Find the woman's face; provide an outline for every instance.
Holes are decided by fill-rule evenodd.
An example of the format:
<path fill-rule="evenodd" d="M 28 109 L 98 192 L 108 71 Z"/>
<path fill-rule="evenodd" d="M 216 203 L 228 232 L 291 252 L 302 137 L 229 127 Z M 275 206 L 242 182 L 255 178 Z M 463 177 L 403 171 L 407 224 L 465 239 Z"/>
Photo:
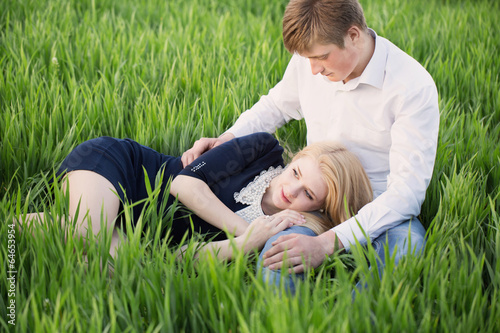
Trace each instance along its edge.
<path fill-rule="evenodd" d="M 302 157 L 289 164 L 282 174 L 273 179 L 269 187 L 271 203 L 277 210 L 292 209 L 298 211 L 314 211 L 323 207 L 328 191 L 328 187 L 322 178 L 322 174 L 318 162 L 312 158 L 308 157 Z"/>

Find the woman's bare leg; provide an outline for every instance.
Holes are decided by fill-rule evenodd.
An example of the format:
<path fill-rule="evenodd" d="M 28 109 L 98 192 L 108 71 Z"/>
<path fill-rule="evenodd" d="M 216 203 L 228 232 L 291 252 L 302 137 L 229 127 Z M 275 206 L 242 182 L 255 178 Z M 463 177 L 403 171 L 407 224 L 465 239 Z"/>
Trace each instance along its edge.
<path fill-rule="evenodd" d="M 63 180 L 63 191 L 69 190 L 69 209 L 70 219 L 74 218 L 78 209 L 79 211 L 75 226 L 76 228 L 76 234 L 84 237 L 87 233 L 88 228 L 91 226 L 94 235 L 101 233 L 101 226 L 105 227 L 108 234 L 113 235 L 110 251 L 111 256 L 115 256 L 116 248 L 119 244 L 119 238 L 114 228 L 115 221 L 118 213 L 120 202 L 119 197 L 115 194 L 116 190 L 112 184 L 104 177 L 92 171 L 78 170 L 67 173 Z"/>
<path fill-rule="evenodd" d="M 67 221 L 72 221 L 79 207 L 77 221 L 75 221 L 76 235 L 85 237 L 91 224 L 93 234 L 96 235 L 101 232 L 101 216 L 102 218 L 102 224 L 112 236 L 110 253 L 113 258 L 116 253 L 116 249 L 121 241 L 117 231 L 114 227 L 115 221 L 118 213 L 120 202 L 116 194 L 116 190 L 112 184 L 104 177 L 94 172 L 85 170 L 77 170 L 68 173 L 63 179 L 63 191 L 69 190 L 69 217 L 60 217 L 63 224 Z M 26 227 L 36 222 L 40 224 L 44 222 L 44 212 L 39 213 L 31 213 L 19 219 Z"/>
<path fill-rule="evenodd" d="M 14 223 L 20 222 L 18 223 L 23 224 L 23 222 L 26 227 L 28 227 L 34 223 L 38 223 L 39 224 L 43 223 L 44 219 L 44 212 L 39 212 L 41 213 L 29 213 L 18 218 L 14 218 Z M 19 231 L 22 231 L 21 225 L 19 225 Z"/>

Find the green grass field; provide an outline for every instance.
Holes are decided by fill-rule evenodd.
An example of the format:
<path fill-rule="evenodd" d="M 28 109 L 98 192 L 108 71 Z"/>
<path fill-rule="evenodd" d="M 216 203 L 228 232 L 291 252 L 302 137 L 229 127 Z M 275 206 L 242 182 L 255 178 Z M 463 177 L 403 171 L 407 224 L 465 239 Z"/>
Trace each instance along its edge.
<path fill-rule="evenodd" d="M 422 1 L 362 0 L 369 26 L 424 64 L 436 81 L 440 95 L 441 126 L 435 171 L 420 218 L 428 229 L 428 244 L 422 258 L 407 257 L 395 268 L 390 262 L 382 279 L 369 275 L 366 257 L 373 262 L 373 249 L 354 248 L 352 253 L 335 255 L 300 285 L 296 297 L 281 296 L 261 282 L 255 271 L 255 258 L 240 255 L 231 263 L 204 261 L 195 266 L 191 256 L 183 263 L 176 262 L 172 250 L 153 228 L 143 236 L 138 232 L 130 235 L 114 263 L 114 275 L 110 279 L 107 267 L 101 273 L 100 260 L 106 260 L 109 237 L 101 237 L 84 248 L 80 241 L 69 236 L 66 242 L 58 220 L 47 220 L 46 227 L 15 234 L 15 264 L 7 266 L 11 220 L 22 212 L 47 211 L 60 216 L 66 211 L 64 194 L 57 188 L 45 190 L 58 164 L 79 143 L 98 136 L 128 137 L 164 153 L 179 155 L 201 136 L 218 136 L 280 79 L 290 57 L 281 43 L 281 19 L 287 0 L 188 0 L 184 1 L 128 0 L 76 0 L 68 1 L 0 0 L 0 239 L 0 331 L 39 332 L 171 332 L 270 332 L 349 332 L 496 332 L 500 331 L 500 74 L 499 2 L 474 0 L 428 0 Z M 305 144 L 305 124 L 296 121 L 279 130 L 276 135 L 292 151 Z M 363 277 L 369 288 L 351 300 L 354 286 Z M 154 210 L 145 211 L 143 222 L 158 222 Z M 14 300 L 15 316 L 10 315 Z M 82 259 L 86 250 L 88 265 Z"/>

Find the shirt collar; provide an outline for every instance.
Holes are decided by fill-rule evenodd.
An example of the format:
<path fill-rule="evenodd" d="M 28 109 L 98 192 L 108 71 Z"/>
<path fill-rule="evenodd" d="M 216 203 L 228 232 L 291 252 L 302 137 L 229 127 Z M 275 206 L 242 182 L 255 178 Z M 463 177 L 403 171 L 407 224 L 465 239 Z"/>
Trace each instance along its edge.
<path fill-rule="evenodd" d="M 373 29 L 369 29 L 369 33 L 375 40 L 375 49 L 373 54 L 368 64 L 362 74 L 359 78 L 359 83 L 371 85 L 381 90 L 384 81 L 385 75 L 385 71 L 387 59 L 387 50 L 381 39 Z"/>
<path fill-rule="evenodd" d="M 338 89 L 347 91 L 355 89 L 360 84 L 367 84 L 379 89 L 383 88 L 382 87 L 385 76 L 385 70 L 387 59 L 387 50 L 381 39 L 374 30 L 368 29 L 370 34 L 375 40 L 375 50 L 368 64 L 360 76 L 349 81 L 345 84 L 341 82 L 331 82 L 336 84 Z M 329 82 L 328 78 L 323 78 Z"/>

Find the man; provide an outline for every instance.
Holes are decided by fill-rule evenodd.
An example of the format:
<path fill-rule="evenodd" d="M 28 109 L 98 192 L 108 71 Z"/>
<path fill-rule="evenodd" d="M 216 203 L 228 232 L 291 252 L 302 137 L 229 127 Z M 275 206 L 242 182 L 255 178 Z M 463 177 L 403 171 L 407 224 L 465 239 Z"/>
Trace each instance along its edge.
<path fill-rule="evenodd" d="M 206 138 L 199 140 L 183 156 L 183 163 L 187 164 L 204 151 L 234 137 L 260 131 L 272 132 L 292 119 L 305 119 L 308 143 L 323 140 L 338 140 L 358 156 L 370 178 L 374 192 L 374 200 L 359 211 L 355 216 L 336 227 L 316 237 L 283 232 L 270 240 L 260 255 L 268 273 L 278 279 L 286 249 L 287 262 L 295 273 L 303 273 L 305 265 L 317 268 L 327 256 L 333 254 L 336 243 L 347 250 L 358 240 L 362 245 L 371 240 L 380 257 L 379 265 L 384 265 L 384 243 L 392 253 L 396 251 L 396 264 L 402 255 L 423 249 L 425 230 L 417 218 L 432 175 L 437 145 L 439 122 L 438 97 L 434 80 L 420 64 L 393 44 L 367 27 L 361 6 L 357 0 L 293 0 L 287 5 L 283 21 L 283 37 L 285 46 L 293 55 L 282 80 L 250 109 L 243 113 L 232 127 L 219 138 Z"/>

